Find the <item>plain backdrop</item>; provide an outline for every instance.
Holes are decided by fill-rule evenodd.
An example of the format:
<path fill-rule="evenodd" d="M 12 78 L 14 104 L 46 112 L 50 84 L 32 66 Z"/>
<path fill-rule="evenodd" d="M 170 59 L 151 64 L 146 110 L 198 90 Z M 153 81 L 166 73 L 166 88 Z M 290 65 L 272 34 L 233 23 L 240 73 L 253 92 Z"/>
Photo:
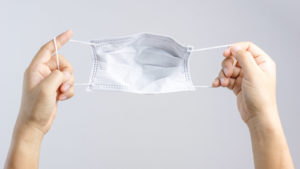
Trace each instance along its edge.
<path fill-rule="evenodd" d="M 238 41 L 252 41 L 265 50 L 277 63 L 277 92 L 280 115 L 296 168 L 300 166 L 300 142 L 299 77 L 300 58 L 299 54 L 300 36 L 300 2 L 296 0 L 221 0 L 217 1 L 187 0 L 111 0 L 107 1 L 93 0 L 78 1 L 72 0 L 30 1 L 0 0 L 0 78 L 0 165 L 4 164 L 21 99 L 23 73 L 38 49 L 54 36 L 68 29 L 72 29 L 74 33 L 73 39 L 82 40 L 100 39 L 127 35 L 142 32 L 147 32 L 174 37 L 180 44 L 191 45 L 198 48 L 232 43 Z M 242 121 L 237 110 L 235 96 L 227 89 L 200 89 L 195 92 L 185 92 L 157 95 L 141 95 L 126 93 L 99 91 L 87 92 L 84 87 L 76 87 L 75 95 L 72 99 L 60 103 L 55 121 L 50 132 L 46 135 L 42 147 L 39 167 L 45 169 L 61 168 L 84 169 L 197 169 L 201 168 L 212 169 L 228 168 L 235 169 L 249 169 L 254 168 L 249 134 L 246 126 Z M 193 82 L 202 85 L 210 84 L 218 73 L 221 65 L 223 49 L 192 54 L 190 63 Z M 90 47 L 69 42 L 60 52 L 73 64 L 76 82 L 87 82 L 91 65 L 91 52 Z"/>

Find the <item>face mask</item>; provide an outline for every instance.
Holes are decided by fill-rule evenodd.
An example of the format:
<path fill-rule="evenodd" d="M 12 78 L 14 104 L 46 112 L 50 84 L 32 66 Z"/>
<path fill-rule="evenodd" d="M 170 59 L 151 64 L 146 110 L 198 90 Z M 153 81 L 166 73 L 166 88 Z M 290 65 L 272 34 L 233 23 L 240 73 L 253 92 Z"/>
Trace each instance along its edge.
<path fill-rule="evenodd" d="M 102 40 L 94 40 L 90 42 L 86 42 L 74 40 L 70 40 L 70 42 L 82 43 L 92 47 L 93 55 L 93 62 L 89 83 L 80 83 L 74 85 L 87 85 L 89 90 L 93 90 L 97 89 L 129 92 L 143 94 L 154 94 L 174 92 L 185 91 L 194 91 L 196 87 L 211 87 L 209 86 L 195 86 L 192 82 L 188 63 L 191 52 L 201 51 L 218 48 L 227 47 L 230 45 L 217 46 L 209 48 L 197 49 L 187 46 L 182 46 L 172 39 L 168 37 L 144 33 L 126 37 Z M 54 45 L 56 43 L 54 37 Z"/>

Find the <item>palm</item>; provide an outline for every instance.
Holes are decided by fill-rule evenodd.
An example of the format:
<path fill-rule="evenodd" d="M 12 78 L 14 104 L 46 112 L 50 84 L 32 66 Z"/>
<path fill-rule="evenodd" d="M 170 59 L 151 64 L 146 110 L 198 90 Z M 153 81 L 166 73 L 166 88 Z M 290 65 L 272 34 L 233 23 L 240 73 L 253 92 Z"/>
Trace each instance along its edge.
<path fill-rule="evenodd" d="M 55 113 L 57 108 L 57 99 L 55 94 L 45 97 L 41 97 L 37 96 L 39 100 L 40 101 L 35 103 L 39 103 L 34 106 L 36 110 L 39 110 L 36 112 L 43 112 L 45 108 L 46 109 L 50 108 L 54 110 L 51 110 L 51 112 L 47 111 L 44 112 L 49 112 L 49 114 L 47 113 L 40 114 L 36 115 L 39 117 L 36 117 L 42 120 L 40 121 L 43 127 L 42 126 L 42 130 L 45 134 L 49 130 L 56 115 Z M 46 78 L 50 75 L 51 71 L 50 67 L 46 64 L 42 64 L 37 66 L 37 71 L 34 72 L 29 75 L 31 80 L 30 81 L 30 86 L 31 88 L 35 88 L 37 86 Z"/>

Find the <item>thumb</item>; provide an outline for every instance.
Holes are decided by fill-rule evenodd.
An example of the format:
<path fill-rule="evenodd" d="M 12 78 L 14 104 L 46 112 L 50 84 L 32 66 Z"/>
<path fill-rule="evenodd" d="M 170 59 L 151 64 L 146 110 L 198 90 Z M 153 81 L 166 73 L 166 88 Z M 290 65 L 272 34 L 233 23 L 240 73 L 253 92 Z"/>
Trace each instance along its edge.
<path fill-rule="evenodd" d="M 47 77 L 41 82 L 41 87 L 42 85 L 44 89 L 48 92 L 56 92 L 57 90 L 60 86 L 66 79 L 65 74 L 58 70 L 56 70 L 54 71 Z"/>
<path fill-rule="evenodd" d="M 249 52 L 245 50 L 244 50 L 237 46 L 233 46 L 231 49 L 232 55 L 236 58 L 238 62 L 241 66 L 244 73 L 244 75 L 249 77 L 254 76 L 254 72 L 255 74 L 259 68 L 255 60 L 253 55 Z"/>

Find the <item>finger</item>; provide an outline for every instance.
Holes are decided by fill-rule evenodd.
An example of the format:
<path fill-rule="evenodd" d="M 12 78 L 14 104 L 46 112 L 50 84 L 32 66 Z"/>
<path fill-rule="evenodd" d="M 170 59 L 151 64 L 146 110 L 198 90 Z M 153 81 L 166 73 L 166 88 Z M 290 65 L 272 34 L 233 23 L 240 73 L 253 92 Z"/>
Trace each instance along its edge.
<path fill-rule="evenodd" d="M 60 69 L 61 71 L 65 72 L 69 72 L 71 75 L 73 72 L 73 68 L 72 66 L 62 55 L 58 54 Z M 56 55 L 52 55 L 51 59 L 50 60 L 47 64 L 49 67 L 51 71 L 58 69 L 57 60 L 55 59 L 57 59 Z"/>
<path fill-rule="evenodd" d="M 219 78 L 217 78 L 213 81 L 212 86 L 213 87 L 219 87 L 221 83 L 220 82 Z"/>
<path fill-rule="evenodd" d="M 54 71 L 40 83 L 42 90 L 46 90 L 43 92 L 51 93 L 56 92 L 60 85 L 67 79 L 65 75 L 60 71 L 56 70 Z"/>
<path fill-rule="evenodd" d="M 254 57 L 257 64 L 260 65 L 266 62 L 267 61 L 271 60 L 271 58 L 261 49 L 256 45 L 254 43 L 250 42 L 239 42 L 231 45 L 234 46 L 238 46 L 243 49 L 245 49 L 245 50 L 250 52 L 253 56 Z"/>
<path fill-rule="evenodd" d="M 233 74 L 232 72 L 231 78 L 236 78 L 240 75 L 241 71 L 242 70 L 238 67 L 234 67 L 233 70 Z"/>
<path fill-rule="evenodd" d="M 51 57 L 51 56 L 55 51 L 55 47 L 54 42 L 55 41 L 51 40 L 49 42 L 44 45 L 43 45 L 34 58 L 32 62 L 33 66 L 35 64 L 44 63 L 48 61 Z M 70 39 L 72 35 L 72 31 L 70 30 L 69 30 L 65 32 L 56 37 L 56 42 L 58 51 L 69 39 Z"/>
<path fill-rule="evenodd" d="M 239 46 L 240 48 L 250 52 L 255 58 L 259 56 L 263 55 L 267 56 L 267 54 L 261 49 L 256 45 L 254 43 L 250 42 L 238 42 L 231 45 L 234 46 Z"/>
<path fill-rule="evenodd" d="M 72 86 L 68 91 L 63 93 L 59 95 L 58 99 L 61 100 L 65 100 L 70 98 L 74 96 L 74 89 Z"/>
<path fill-rule="evenodd" d="M 69 79 L 70 80 L 68 80 L 64 82 L 63 83 L 60 88 L 60 91 L 63 93 L 69 90 L 69 88 L 71 88 L 74 84 L 74 77 L 72 74 Z"/>
<path fill-rule="evenodd" d="M 266 58 L 265 60 L 263 56 L 259 56 L 255 58 L 255 60 L 258 66 L 259 65 L 260 65 L 266 62 Z"/>
<path fill-rule="evenodd" d="M 224 73 L 226 77 L 230 77 L 231 76 L 233 72 L 233 68 L 234 60 L 232 56 L 228 56 L 230 57 L 225 58 L 222 63 L 222 68 Z"/>
<path fill-rule="evenodd" d="M 231 54 L 230 48 L 228 48 L 224 50 L 223 55 L 224 57 L 228 57 L 232 55 Z"/>
<path fill-rule="evenodd" d="M 234 88 L 235 83 L 236 79 L 232 78 L 230 78 L 229 81 L 227 88 L 231 90 Z"/>
<path fill-rule="evenodd" d="M 226 87 L 229 83 L 229 79 L 225 76 L 223 71 L 221 70 L 218 77 L 220 81 L 220 85 L 223 87 Z"/>
<path fill-rule="evenodd" d="M 235 80 L 235 83 L 233 89 L 232 89 L 236 96 L 237 95 L 239 94 L 241 90 L 242 80 L 243 79 L 241 76 L 239 77 Z"/>
<path fill-rule="evenodd" d="M 245 75 L 245 77 L 253 75 L 253 73 L 258 72 L 256 71 L 260 69 L 259 68 L 251 53 L 242 49 L 238 46 L 235 46 L 231 48 L 231 50 L 233 55 L 237 60 L 241 66 Z"/>

